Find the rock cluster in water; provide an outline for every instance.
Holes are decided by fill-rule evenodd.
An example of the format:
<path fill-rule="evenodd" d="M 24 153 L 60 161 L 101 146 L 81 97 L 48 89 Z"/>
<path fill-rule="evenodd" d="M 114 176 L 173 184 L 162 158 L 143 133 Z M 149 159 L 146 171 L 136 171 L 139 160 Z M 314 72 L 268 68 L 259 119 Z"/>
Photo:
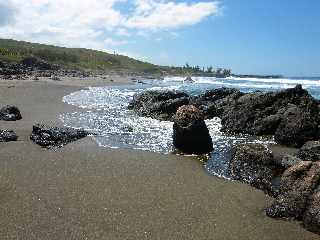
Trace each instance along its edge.
<path fill-rule="evenodd" d="M 211 90 L 199 96 L 190 96 L 185 93 L 177 91 L 149 91 L 135 95 L 129 107 L 142 116 L 147 116 L 162 120 L 168 120 L 173 121 L 173 117 L 178 108 L 184 105 L 193 105 L 202 110 L 206 119 L 217 117 L 221 118 L 222 122 L 222 131 L 235 134 L 242 133 L 261 136 L 262 135 L 274 135 L 276 142 L 282 144 L 290 146 L 298 147 L 302 146 L 305 142 L 312 140 L 318 140 L 319 132 L 318 126 L 320 121 L 319 114 L 319 102 L 312 97 L 300 84 L 294 88 L 276 92 L 263 92 L 243 93 L 236 89 L 224 88 Z"/>
<path fill-rule="evenodd" d="M 231 178 L 244 182 L 264 191 L 274 197 L 276 201 L 265 211 L 268 216 L 276 218 L 290 218 L 301 220 L 305 228 L 316 233 L 320 234 L 320 154 L 319 127 L 320 122 L 319 113 L 319 102 L 310 95 L 300 84 L 293 88 L 275 92 L 263 92 L 243 93 L 236 89 L 226 88 L 215 89 L 198 96 L 191 96 L 179 91 L 149 91 L 135 95 L 129 107 L 142 116 L 152 117 L 161 120 L 174 121 L 174 132 L 173 139 L 175 147 L 187 153 L 198 153 L 199 147 L 203 145 L 203 152 L 212 150 L 204 120 L 216 117 L 221 118 L 223 132 L 235 134 L 245 133 L 258 136 L 265 135 L 273 135 L 277 143 L 288 146 L 300 148 L 296 155 L 285 155 L 278 159 L 265 146 L 257 144 L 243 144 L 234 147 L 232 157 L 229 164 L 229 173 Z"/>
<path fill-rule="evenodd" d="M 184 105 L 178 109 L 174 117 L 173 134 L 173 145 L 179 150 L 185 153 L 192 154 L 204 154 L 212 152 L 213 148 L 212 140 L 207 127 L 204 120 L 204 116 L 202 112 L 194 106 L 190 105 Z"/>
<path fill-rule="evenodd" d="M 144 116 L 150 117 L 161 120 L 172 120 L 172 119 L 179 107 L 184 105 L 188 105 L 190 101 L 190 96 L 185 93 L 177 91 L 148 91 L 141 94 L 134 95 L 132 102 L 129 104 L 128 108 L 133 110 L 139 114 L 139 115 Z"/>
<path fill-rule="evenodd" d="M 89 133 L 84 130 L 80 129 L 76 129 L 65 127 L 60 128 L 58 127 L 52 127 L 44 125 L 37 124 L 33 126 L 33 130 L 30 139 L 40 146 L 48 148 L 52 148 L 61 147 L 65 145 L 70 142 L 78 140 L 87 136 L 88 134 Z"/>
<path fill-rule="evenodd" d="M 310 146 L 318 146 L 319 142 L 309 142 L 301 148 L 295 156 L 291 155 L 285 155 L 280 161 L 275 159 L 269 150 L 264 146 L 256 144 L 244 144 L 235 147 L 233 155 L 229 167 L 230 176 L 234 179 L 244 182 L 264 191 L 269 194 L 275 197 L 274 203 L 266 209 L 267 216 L 275 218 L 285 218 L 301 220 L 305 228 L 313 232 L 320 234 L 320 159 L 313 158 L 320 153 L 320 148 L 310 148 Z M 303 151 L 303 156 L 312 156 L 313 160 L 300 158 Z"/>
<path fill-rule="evenodd" d="M 233 150 L 233 156 L 229 164 L 229 169 L 230 175 L 234 180 L 238 180 L 251 185 L 252 186 L 267 192 L 272 192 L 272 186 L 273 172 L 275 168 L 273 164 L 273 157 L 271 153 L 265 146 L 258 144 L 242 144 L 237 146 Z"/>

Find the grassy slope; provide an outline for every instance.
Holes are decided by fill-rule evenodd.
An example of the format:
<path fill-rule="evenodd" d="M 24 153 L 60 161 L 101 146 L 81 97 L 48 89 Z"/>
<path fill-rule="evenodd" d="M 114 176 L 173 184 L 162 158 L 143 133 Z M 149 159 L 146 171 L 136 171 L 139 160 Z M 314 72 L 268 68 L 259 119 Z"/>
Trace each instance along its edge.
<path fill-rule="evenodd" d="M 76 48 L 68 48 L 45 45 L 5 39 L 0 39 L 0 60 L 16 62 L 21 61 L 24 57 L 34 56 L 45 60 L 51 63 L 58 64 L 66 68 L 71 69 L 89 70 L 93 71 L 98 70 L 104 71 L 113 70 L 118 70 L 132 72 L 159 73 L 164 70 L 168 71 L 169 67 L 162 67 L 130 58 L 126 56 L 110 54 L 105 52 L 93 50 Z"/>

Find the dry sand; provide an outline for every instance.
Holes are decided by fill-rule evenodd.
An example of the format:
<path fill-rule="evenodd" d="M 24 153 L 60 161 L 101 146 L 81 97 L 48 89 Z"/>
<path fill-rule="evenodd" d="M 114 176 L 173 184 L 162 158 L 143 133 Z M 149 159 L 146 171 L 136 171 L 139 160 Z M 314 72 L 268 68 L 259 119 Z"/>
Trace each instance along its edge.
<path fill-rule="evenodd" d="M 16 122 L 0 122 L 0 129 L 8 128 L 16 130 L 20 137 L 18 142 L 0 143 L 0 239 L 52 239 L 63 240 L 106 239 L 110 240 L 139 239 L 201 239 L 205 240 L 212 239 L 291 239 L 320 239 L 320 237 L 304 230 L 298 223 L 271 219 L 265 216 L 264 208 L 273 200 L 262 192 L 240 183 L 227 181 L 208 175 L 200 163 L 191 158 L 172 155 L 164 155 L 140 151 L 114 150 L 99 148 L 90 137 L 78 141 L 56 151 L 43 149 L 28 140 L 33 123 L 38 122 L 61 124 L 57 117 L 62 113 L 76 109 L 61 102 L 63 96 L 90 85 L 110 85 L 110 80 L 74 80 L 56 82 L 48 80 L 32 81 L 8 81 L 0 80 L 0 105 L 13 104 L 18 106 L 22 112 L 23 120 Z M 113 84 L 125 83 L 131 79 L 118 78 Z"/>

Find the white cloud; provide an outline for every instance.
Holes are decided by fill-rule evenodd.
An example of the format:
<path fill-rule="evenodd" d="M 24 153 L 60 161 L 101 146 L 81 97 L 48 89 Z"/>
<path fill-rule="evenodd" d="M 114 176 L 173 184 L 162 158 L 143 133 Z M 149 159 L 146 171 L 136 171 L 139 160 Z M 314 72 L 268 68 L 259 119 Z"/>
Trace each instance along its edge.
<path fill-rule="evenodd" d="M 181 2 L 177 3 L 164 0 L 134 0 L 133 10 L 125 12 L 116 8 L 116 4 L 129 4 L 128 0 L 0 0 L 0 6 L 6 6 L 0 9 L 0 38 L 7 38 L 60 45 L 60 46 L 94 48 L 100 50 L 109 50 L 116 46 L 127 44 L 128 42 L 127 38 L 134 34 L 138 34 L 144 32 L 165 31 L 191 25 L 197 24 L 207 17 L 218 13 L 219 7 L 216 2 L 200 2 L 189 4 L 185 2 Z M 117 40 L 112 36 L 117 35 Z"/>
<path fill-rule="evenodd" d="M 113 7 L 116 2 L 120 2 L 123 0 L 93 0 L 89 1 L 69 0 L 11 0 L 9 3 L 17 9 L 15 21 L 7 25 L 0 29 L 0 37 L 54 44 L 72 47 L 80 47 L 93 48 L 102 50 L 106 50 L 112 46 L 116 45 L 114 41 L 105 41 L 105 32 L 110 30 L 120 25 L 123 18 L 122 14 L 114 9 Z M 0 0 L 1 2 L 6 0 Z"/>
<path fill-rule="evenodd" d="M 176 28 L 196 24 L 200 22 L 205 18 L 211 15 L 219 13 L 219 6 L 217 2 L 201 2 L 189 4 L 184 2 L 179 3 L 163 1 L 145 0 L 136 0 L 136 10 L 134 16 L 127 19 L 126 24 L 129 27 L 144 29 L 153 29 L 151 30 Z"/>

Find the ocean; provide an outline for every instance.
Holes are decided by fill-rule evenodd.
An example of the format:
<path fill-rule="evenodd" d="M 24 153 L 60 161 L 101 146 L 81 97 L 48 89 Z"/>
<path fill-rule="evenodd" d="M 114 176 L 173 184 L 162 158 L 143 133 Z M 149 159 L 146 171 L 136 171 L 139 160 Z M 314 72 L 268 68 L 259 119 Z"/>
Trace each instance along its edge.
<path fill-rule="evenodd" d="M 185 83 L 183 77 L 167 77 L 162 80 L 148 80 L 126 86 L 93 87 L 73 93 L 63 98 L 63 102 L 79 107 L 79 111 L 63 114 L 59 117 L 63 122 L 65 126 L 76 128 L 83 128 L 93 133 L 92 136 L 99 146 L 109 148 L 116 148 L 133 149 L 156 152 L 166 154 L 171 154 L 174 150 L 172 144 L 172 122 L 164 121 L 159 121 L 154 119 L 138 116 L 133 112 L 127 109 L 127 107 L 134 94 L 149 90 L 175 90 L 184 91 L 193 95 L 197 95 L 211 89 L 223 87 L 237 88 L 244 92 L 263 91 L 277 91 L 283 89 L 296 87 L 295 85 L 300 84 L 316 98 L 320 100 L 320 78 L 284 78 L 280 79 L 236 78 L 231 77 L 227 78 L 197 77 L 193 77 L 194 83 Z M 240 143 L 254 143 L 269 144 L 274 142 L 272 138 L 253 137 L 246 135 L 228 135 L 220 131 L 221 123 L 219 118 L 205 120 L 214 144 L 214 149 L 205 165 L 206 170 L 211 174 L 223 177 L 228 179 L 228 174 L 227 170 L 231 152 L 229 151 L 233 145 Z"/>

